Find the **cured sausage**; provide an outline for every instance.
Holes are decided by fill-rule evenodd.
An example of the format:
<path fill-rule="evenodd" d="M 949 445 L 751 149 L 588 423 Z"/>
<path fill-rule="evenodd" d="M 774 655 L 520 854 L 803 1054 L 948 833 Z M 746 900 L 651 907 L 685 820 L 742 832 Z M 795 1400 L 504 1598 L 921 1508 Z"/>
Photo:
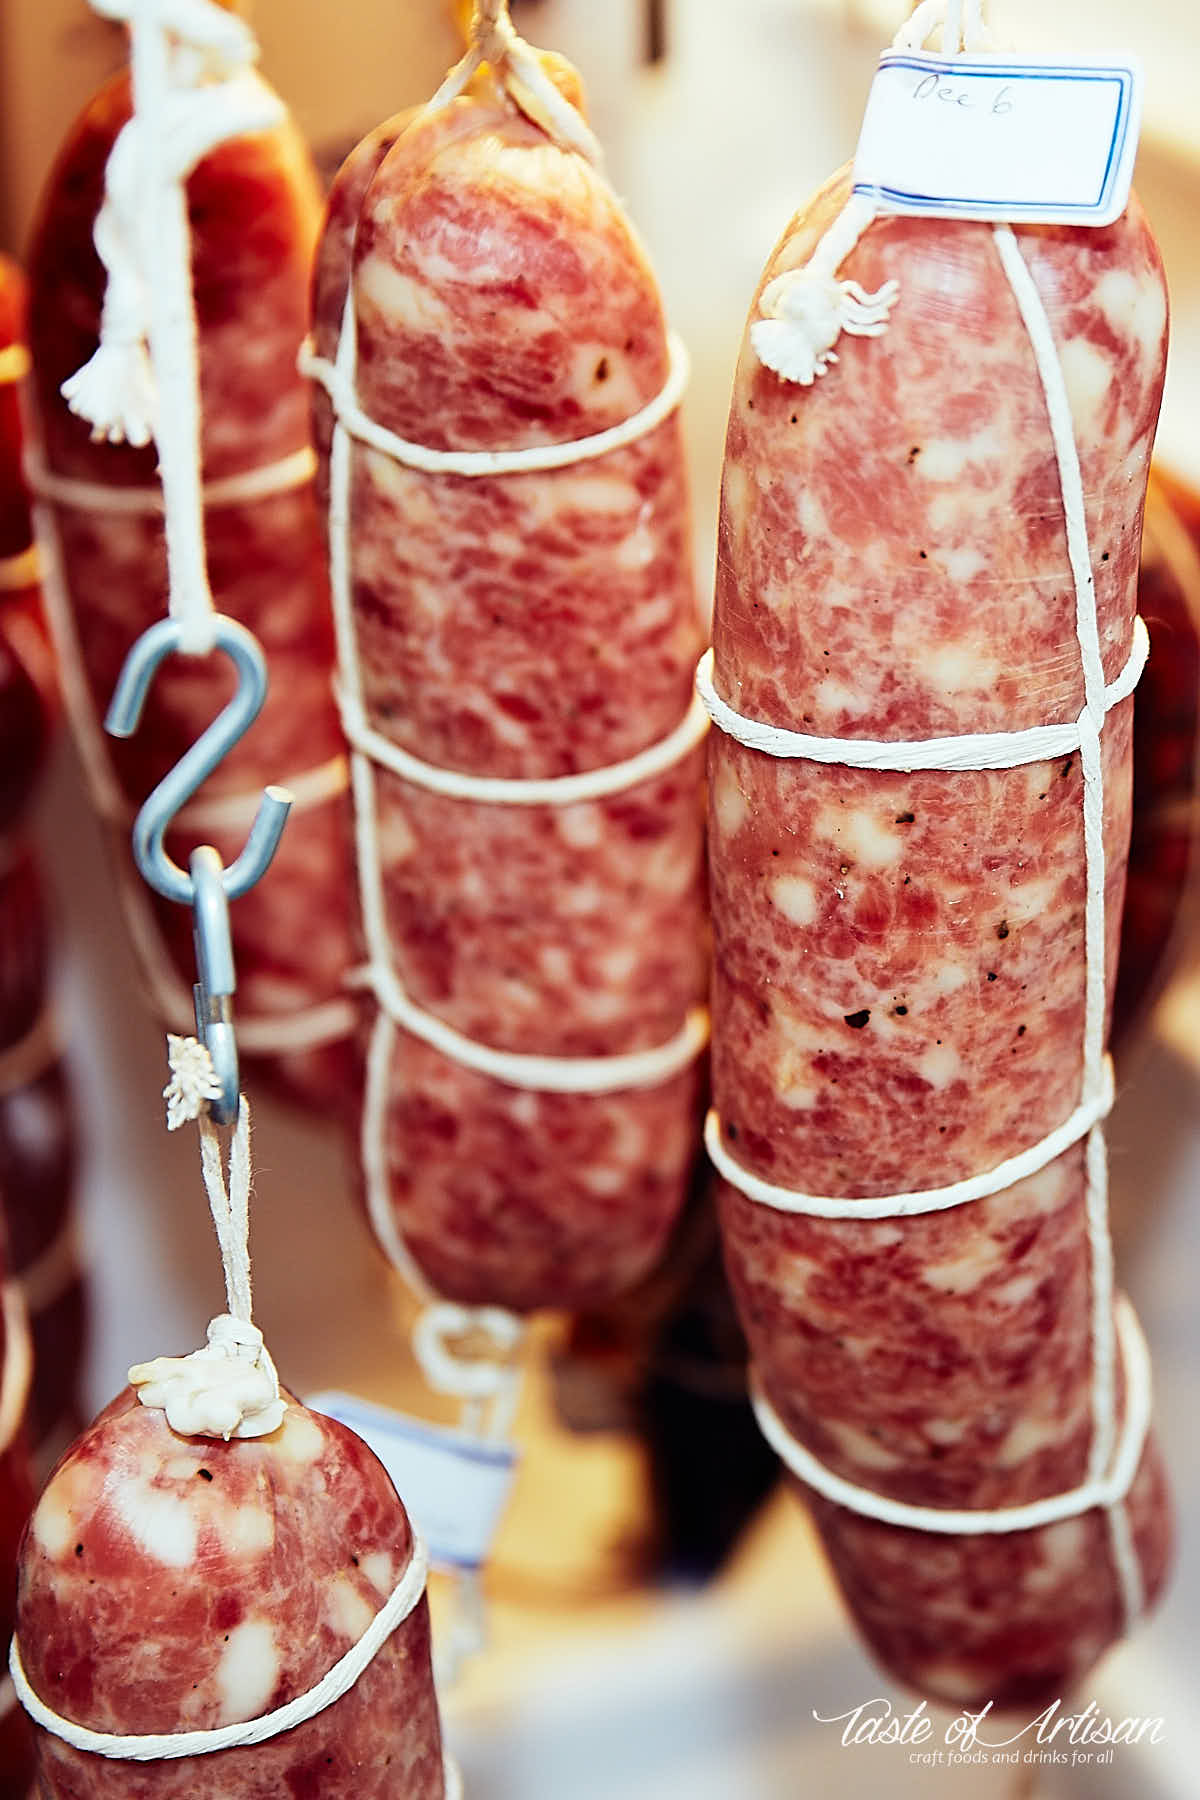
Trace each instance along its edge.
<path fill-rule="evenodd" d="M 0 1307 L 0 1631 L 7 1642 L 14 1624 L 17 1557 L 19 1542 L 34 1499 L 27 1441 L 21 1426 L 29 1387 L 30 1349 L 23 1308 L 12 1284 L 3 1287 L 3 1303 Z M 33 1749 L 31 1733 L 7 1678 L 0 1680 L 0 1795 L 5 1800 L 26 1800 L 33 1774 Z"/>
<path fill-rule="evenodd" d="M 673 416 L 594 459 L 480 475 L 438 463 L 448 453 L 551 451 L 622 425 L 661 396 L 672 374 L 658 288 L 614 195 L 588 161 L 522 112 L 489 63 L 457 97 L 367 141 L 335 181 L 316 282 L 316 348 L 326 381 L 353 333 L 358 385 L 339 418 L 348 435 L 350 522 L 342 538 L 347 604 L 340 659 L 350 735 L 358 747 L 358 798 L 378 854 L 378 882 L 360 866 L 369 950 L 385 1002 L 372 1042 L 366 1133 L 375 1226 L 386 1249 L 448 1298 L 520 1309 L 588 1304 L 627 1288 L 655 1260 L 684 1196 L 694 1145 L 698 1041 L 649 1077 L 612 1080 L 616 1060 L 680 1043 L 703 986 L 700 759 L 684 740 L 652 775 L 570 803 L 485 792 L 599 772 L 661 745 L 689 718 L 689 662 L 698 636 L 680 427 Z M 358 440 L 363 415 L 401 447 L 391 454 Z M 573 1092 L 560 1079 L 582 1058 L 603 1064 Z M 538 66 L 576 98 L 574 73 L 549 57 Z"/>
<path fill-rule="evenodd" d="M 1153 1003 L 1187 954 L 1196 926 L 1196 851 L 1200 822 L 1197 817 L 1198 753 L 1200 734 L 1200 505 L 1193 490 L 1157 469 L 1148 491 L 1138 595 L 1139 612 L 1150 630 L 1151 656 L 1135 699 L 1132 832 L 1113 1020 L 1114 1044 L 1119 1047 L 1148 1017 Z"/>
<path fill-rule="evenodd" d="M 0 258 L 0 1197 L 10 1270 L 22 1282 L 35 1345 L 35 1374 L 30 1396 L 28 1427 L 31 1442 L 43 1454 L 52 1438 L 60 1445 L 78 1426 L 77 1389 L 83 1346 L 86 1305 L 73 1225 L 74 1119 L 69 1087 L 59 1056 L 48 998 L 50 935 L 46 901 L 35 855 L 25 837 L 25 820 L 48 743 L 56 706 L 51 658 L 42 616 L 28 495 L 21 474 L 22 435 L 16 388 L 26 366 L 24 282 L 15 266 Z"/>
<path fill-rule="evenodd" d="M 240 850 L 264 780 L 287 782 L 298 804 L 268 878 L 240 901 L 233 914 L 239 1041 L 297 1095 L 344 1096 L 353 1083 L 352 1013 L 341 988 L 351 956 L 349 818 L 343 745 L 329 689 L 332 643 L 324 553 L 314 493 L 307 390 L 294 365 L 307 322 L 307 287 L 321 204 L 316 178 L 295 126 L 287 123 L 221 144 L 199 162 L 187 184 L 198 329 L 208 571 L 216 607 L 250 627 L 265 649 L 272 686 L 261 718 L 166 841 L 168 850 L 183 867 L 197 841 L 212 841 L 228 864 Z M 167 580 L 155 450 L 90 441 L 87 423 L 71 413 L 59 389 L 96 351 L 107 274 L 92 243 L 109 154 L 130 113 L 129 80 L 121 75 L 93 98 L 68 138 L 43 195 L 30 263 L 42 537 L 52 557 L 47 588 L 74 729 L 101 809 L 108 814 L 124 870 L 131 814 L 230 697 L 226 664 L 176 657 L 160 673 L 136 737 L 118 745 L 97 728 L 130 644 L 167 610 Z M 146 894 L 132 873 L 122 886 L 148 990 L 173 1028 L 187 1030 L 194 963 L 187 910 Z"/>
<path fill-rule="evenodd" d="M 399 1619 L 341 1698 L 262 1742 L 143 1761 L 109 1758 L 37 1727 L 39 1791 L 48 1800 L 254 1799 L 269 1794 L 316 1800 L 441 1800 L 453 1791 L 444 1779 L 421 1560 L 402 1506 L 381 1464 L 348 1429 L 289 1400 L 281 1424 L 266 1436 L 223 1440 L 179 1435 L 158 1408 L 144 1405 L 127 1389 L 94 1422 L 60 1462 L 34 1510 L 21 1550 L 17 1628 L 21 1666 L 33 1697 L 63 1720 L 116 1736 L 194 1733 L 260 1717 L 311 1691 L 399 1595 Z"/>
<path fill-rule="evenodd" d="M 876 219 L 839 268 L 858 296 L 900 287 L 881 335 L 841 337 L 835 362 L 808 387 L 780 379 L 754 347 L 769 284 L 803 267 L 850 197 L 843 173 L 791 222 L 766 271 L 736 374 L 723 480 L 711 693 L 729 716 L 712 740 L 710 832 L 715 966 L 711 1146 L 728 1176 L 719 1196 L 726 1258 L 760 1380 L 760 1413 L 796 1468 L 822 1483 L 814 1513 L 850 1608 L 876 1655 L 911 1686 L 954 1703 L 1022 1704 L 1063 1694 L 1161 1586 L 1169 1547 L 1168 1508 L 1159 1454 L 1131 1422 L 1145 1395 L 1140 1345 L 1124 1311 L 1114 1350 L 1103 1202 L 1102 1081 L 1080 1083 L 1086 1056 L 1099 1060 L 1112 986 L 1129 828 L 1131 677 L 1141 511 L 1165 362 L 1166 300 L 1159 254 L 1136 202 L 1113 226 L 1089 230 Z M 1052 434 L 1051 389 L 1030 335 L 1039 307 L 1048 321 L 1077 451 L 1101 668 L 1088 675 L 1088 586 L 1071 559 L 1069 453 Z M 986 1512 L 1065 1496 L 1110 1468 L 1111 1432 L 1134 1461 L 1116 1498 L 1026 1529 L 984 1529 Z M 1076 748 L 1022 762 L 1011 742 L 993 767 L 980 767 L 980 735 L 1066 724 Z M 915 766 L 903 747 L 968 734 L 965 767 Z M 748 746 L 748 720 L 798 734 L 786 756 Z M 979 1516 L 942 1531 L 897 1522 L 909 1507 Z M 1100 736 L 1086 781 L 1104 810 L 1085 827 L 1084 731 Z M 961 1182 L 983 1188 L 935 1211 L 938 1192 Z M 1034 1166 L 1015 1181 L 1003 1164 L 1028 1151 Z M 1099 926 L 1090 987 L 1085 931 Z M 915 1196 L 912 1216 L 899 1216 L 890 1196 Z"/>

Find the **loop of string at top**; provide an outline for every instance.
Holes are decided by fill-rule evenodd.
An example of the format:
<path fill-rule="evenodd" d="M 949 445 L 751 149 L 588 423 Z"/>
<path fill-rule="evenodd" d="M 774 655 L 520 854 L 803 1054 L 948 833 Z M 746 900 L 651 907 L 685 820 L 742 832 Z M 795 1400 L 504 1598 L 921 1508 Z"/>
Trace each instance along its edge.
<path fill-rule="evenodd" d="M 424 109 L 426 115 L 441 110 L 462 94 L 479 68 L 486 63 L 518 109 L 562 148 L 574 151 L 598 167 L 602 159 L 599 143 L 576 109 L 562 95 L 547 74 L 533 48 L 515 31 L 509 16 L 509 0 L 477 0 L 469 29 L 469 50 L 449 72 Z"/>
<path fill-rule="evenodd" d="M 784 271 L 764 287 L 749 333 L 751 344 L 761 363 L 786 381 L 808 387 L 839 359 L 834 347 L 843 333 L 876 338 L 886 331 L 891 311 L 900 293 L 900 282 L 891 278 L 872 294 L 852 279 L 839 280 L 837 271 L 880 212 L 875 194 L 854 192 L 849 198 L 804 265 Z M 945 57 L 989 48 L 993 36 L 984 21 L 982 0 L 923 0 L 893 38 L 893 49 L 919 51 L 939 24 L 942 28 L 941 52 Z"/>
<path fill-rule="evenodd" d="M 197 344 L 185 183 L 198 162 L 226 139 L 273 128 L 285 117 L 281 103 L 251 71 L 258 50 L 246 26 L 210 0 L 92 0 L 96 10 L 130 26 L 133 114 L 116 139 L 106 168 L 105 195 L 94 228 L 95 245 L 108 274 L 97 352 L 61 389 L 71 409 L 93 425 L 93 437 L 142 446 L 156 439 L 163 491 L 170 614 L 184 629 L 182 648 L 192 655 L 211 650 L 214 609 L 206 565 L 201 487 Z"/>

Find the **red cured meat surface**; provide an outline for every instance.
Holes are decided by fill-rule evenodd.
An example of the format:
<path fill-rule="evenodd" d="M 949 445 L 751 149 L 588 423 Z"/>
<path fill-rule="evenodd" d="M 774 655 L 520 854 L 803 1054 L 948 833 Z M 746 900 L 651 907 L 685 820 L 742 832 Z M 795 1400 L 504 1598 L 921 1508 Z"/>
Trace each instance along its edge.
<path fill-rule="evenodd" d="M 230 141 L 205 158 L 188 182 L 200 364 L 203 472 L 210 483 L 275 463 L 309 443 L 308 393 L 294 363 L 307 323 L 307 282 L 321 208 L 315 178 L 297 131 L 289 124 L 265 134 Z M 329 684 L 332 650 L 325 558 L 311 483 L 263 499 L 211 506 L 205 518 L 209 573 L 216 606 L 252 629 L 266 653 L 271 688 L 260 720 L 210 780 L 204 794 L 255 796 L 266 781 L 286 782 L 326 763 L 343 749 Z M 105 277 L 91 240 L 109 150 L 130 109 L 124 76 L 102 90 L 79 119 L 49 180 L 31 255 L 32 335 L 39 426 L 48 465 L 55 472 L 117 488 L 156 486 L 154 449 L 91 443 L 87 424 L 69 414 L 58 387 L 95 350 Z M 340 796 L 296 814 L 288 825 L 282 877 L 257 903 L 260 920 L 250 927 L 244 902 L 232 910 L 236 953 L 247 925 L 246 954 L 239 956 L 243 1006 L 283 1014 L 336 997 L 351 954 L 345 894 L 349 864 L 345 806 Z M 56 504 L 54 509 L 89 687 L 102 714 L 128 649 L 140 632 L 166 612 L 167 590 L 161 520 Z M 133 809 L 206 726 L 232 691 L 232 667 L 219 654 L 210 659 L 171 658 L 155 679 L 138 733 L 108 750 Z M 349 1071 L 343 1049 L 287 1067 L 298 1086 L 345 1084 Z M 189 990 L 193 967 L 190 944 L 176 958 Z M 273 946 L 269 968 L 255 969 L 264 939 Z"/>
<path fill-rule="evenodd" d="M 1079 757 L 995 773 L 879 774 L 759 756 L 714 733 L 710 824 L 715 953 L 713 1082 L 729 1148 L 748 1170 L 804 1193 L 867 1197 L 943 1185 L 994 1166 L 1055 1128 L 1078 1103 L 1082 1053 L 1084 868 Z M 782 382 L 745 347 L 736 377 L 726 454 L 714 632 L 717 688 L 740 712 L 814 735 L 897 738 L 1009 729 L 1074 719 L 1084 698 L 1059 482 L 1037 369 L 988 227 L 898 219 L 874 224 L 840 272 L 872 291 L 894 275 L 902 287 L 883 337 L 838 342 L 839 362 L 808 391 Z M 729 1273 L 765 1390 L 791 1432 L 839 1474 L 906 1502 L 973 1507 L 1019 1504 L 1082 1481 L 1091 1437 L 1090 1291 L 1081 1146 L 1037 1175 L 988 1200 L 910 1220 L 828 1222 L 776 1213 L 723 1186 L 721 1208 Z M 956 1703 L 1060 1694 L 1121 1629 L 1117 1583 L 1100 1516 L 988 1541 L 903 1533 L 821 1503 L 817 1516 L 855 1617 L 878 1655 L 910 1684 Z M 1102 232 L 1018 231 L 1059 347 L 1080 449 L 1106 677 L 1113 680 L 1129 654 L 1144 486 L 1164 369 L 1166 308 L 1159 257 L 1136 205 Z M 1111 994 L 1128 838 L 1130 702 L 1110 714 L 1103 734 L 1108 974 Z M 1149 1447 L 1128 1506 L 1149 1595 L 1161 1584 L 1169 1535 L 1157 1451 Z M 763 280 L 803 263 L 847 195 L 838 177 L 789 228 Z"/>
<path fill-rule="evenodd" d="M 353 460 L 352 581 L 366 705 L 375 728 L 425 761 L 479 775 L 552 777 L 621 761 L 669 734 L 687 711 L 698 638 L 680 426 L 673 418 L 623 450 L 554 472 L 478 479 L 423 474 L 356 447 Z M 610 190 L 581 159 L 552 145 L 481 77 L 467 97 L 399 132 L 395 120 L 362 145 L 335 184 L 315 290 L 318 349 L 334 354 L 350 267 L 359 327 L 359 404 L 389 430 L 436 449 L 513 448 L 572 440 L 622 422 L 660 391 L 668 371 L 662 304 L 643 254 Z M 704 984 L 698 753 L 663 775 L 593 804 L 528 809 L 453 801 L 377 771 L 386 920 L 399 980 L 419 1004 L 486 1046 L 557 1056 L 608 1054 L 656 1046 L 672 1038 Z M 690 1158 L 698 1077 L 691 1071 L 651 1089 L 608 1096 L 557 1096 L 505 1088 L 400 1035 L 390 1070 L 388 1152 L 396 1222 L 441 1292 L 520 1307 L 593 1301 L 626 1285 L 650 1265 L 682 1200 Z M 574 77 L 548 59 L 565 88 Z"/>
<path fill-rule="evenodd" d="M 1138 595 L 1139 611 L 1149 627 L 1152 654 L 1135 699 L 1133 817 L 1119 968 L 1114 1006 L 1114 1039 L 1118 1041 L 1145 1020 L 1150 1006 L 1187 952 L 1196 927 L 1195 858 L 1198 824 L 1196 808 L 1200 722 L 1200 500 L 1189 488 L 1158 471 L 1149 491 Z"/>
<path fill-rule="evenodd" d="M 55 1059 L 31 1081 L 0 1095 L 0 1200 L 12 1271 L 25 1291 L 34 1351 L 34 1372 L 28 1411 L 28 1435 L 41 1460 L 49 1443 L 60 1446 L 81 1424 L 78 1389 L 87 1322 L 86 1298 L 78 1254 L 72 1238 L 72 1205 L 76 1165 L 75 1119 L 72 1098 L 61 1061 Z"/>
<path fill-rule="evenodd" d="M 362 1442 L 340 1425 L 291 1403 L 282 1426 L 266 1438 L 229 1442 L 181 1438 L 127 1389 L 92 1425 L 59 1463 L 34 1511 L 21 1553 L 18 1623 L 23 1662 L 34 1691 L 61 1713 L 98 1730 L 133 1733 L 203 1729 L 260 1715 L 312 1687 L 360 1635 L 403 1575 L 413 1544 L 408 1521 L 385 1472 Z M 40 1792 L 53 1800 L 156 1800 L 211 1795 L 230 1800 L 441 1800 L 444 1791 L 439 1723 L 430 1669 L 428 1607 L 423 1598 L 344 1697 L 315 1717 L 263 1745 L 156 1763 L 111 1762 L 85 1755 L 38 1730 Z"/>

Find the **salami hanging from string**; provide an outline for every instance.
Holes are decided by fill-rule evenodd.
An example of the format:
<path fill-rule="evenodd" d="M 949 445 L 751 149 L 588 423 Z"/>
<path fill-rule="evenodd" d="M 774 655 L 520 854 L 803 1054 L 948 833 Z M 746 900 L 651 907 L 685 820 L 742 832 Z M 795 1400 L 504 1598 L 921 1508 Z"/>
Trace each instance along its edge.
<path fill-rule="evenodd" d="M 325 560 L 315 499 L 306 385 L 295 372 L 295 355 L 306 326 L 310 261 L 320 217 L 320 195 L 305 148 L 281 103 L 253 70 L 254 43 L 242 22 L 207 3 L 159 9 L 169 29 L 170 156 L 185 187 L 201 394 L 203 492 L 195 529 L 203 531 L 213 592 L 222 611 L 249 626 L 264 643 L 273 675 L 273 693 L 259 728 L 226 763 L 180 829 L 178 843 L 206 836 L 228 855 L 245 834 L 263 769 L 287 772 L 299 815 L 271 875 L 238 912 L 242 1048 L 297 1096 L 348 1099 L 355 1067 L 348 1041 L 355 1014 L 341 984 L 351 957 L 349 816 L 344 748 L 329 688 L 332 652 Z M 36 446 L 30 462 L 50 607 L 69 715 L 94 800 L 120 844 L 121 891 L 147 994 L 158 1014 L 176 1030 L 188 1028 L 191 951 L 184 914 L 144 892 L 130 870 L 125 842 L 134 807 L 198 733 L 228 692 L 223 669 L 197 658 L 170 668 L 156 688 L 143 733 L 125 746 L 107 743 L 99 724 L 130 641 L 161 612 L 166 580 L 161 486 L 149 437 L 155 399 L 144 366 L 157 248 L 146 221 L 145 125 L 130 121 L 130 81 L 121 75 L 90 102 L 64 146 L 42 199 L 31 259 Z M 125 19 L 136 9 L 114 2 L 104 12 Z M 110 417 L 114 383 L 123 403 Z"/>
<path fill-rule="evenodd" d="M 596 163 L 572 70 L 517 38 L 500 3 L 476 7 L 468 55 L 406 130 L 384 127 L 355 151 L 335 184 L 317 274 L 314 374 L 329 455 L 330 533 L 342 714 L 353 749 L 360 891 L 375 1013 L 362 1140 L 372 1223 L 387 1254 L 423 1288 L 461 1302 L 525 1310 L 595 1301 L 626 1288 L 651 1265 L 681 1204 L 691 1160 L 704 1022 L 698 742 L 705 720 L 690 700 L 688 658 L 698 636 L 678 408 L 684 366 L 642 251 Z"/>
<path fill-rule="evenodd" d="M 1149 1430 L 1149 1362 L 1131 1311 L 1113 1292 L 1102 1122 L 1113 1094 L 1105 1047 L 1128 835 L 1131 695 L 1146 649 L 1134 612 L 1142 504 L 1165 361 L 1166 301 L 1159 255 L 1136 201 L 1109 225 L 1081 227 L 894 218 L 841 174 L 789 225 L 759 288 L 738 369 L 726 447 L 714 643 L 700 680 L 716 724 L 710 769 L 715 978 L 711 1151 L 720 1173 L 725 1253 L 755 1362 L 760 1422 L 804 1485 L 849 1605 L 875 1653 L 907 1683 L 955 1704 L 1028 1704 L 1063 1694 L 1159 1591 L 1170 1532 L 1162 1466 Z M 951 87 L 971 60 L 921 59 L 924 36 L 944 19 L 949 52 L 981 43 L 979 8 L 925 4 L 901 37 L 902 57 Z"/>

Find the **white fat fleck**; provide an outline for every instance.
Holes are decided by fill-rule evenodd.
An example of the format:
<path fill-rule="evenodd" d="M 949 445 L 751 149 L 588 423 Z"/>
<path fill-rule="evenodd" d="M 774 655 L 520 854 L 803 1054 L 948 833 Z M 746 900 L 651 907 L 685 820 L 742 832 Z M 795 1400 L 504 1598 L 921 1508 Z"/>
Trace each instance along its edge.
<path fill-rule="evenodd" d="M 1077 335 L 1061 346 L 1059 354 L 1073 419 L 1078 433 L 1089 435 L 1099 430 L 1102 410 L 1106 404 L 1114 373 L 1114 366 L 1110 357 L 1089 339 Z"/>
<path fill-rule="evenodd" d="M 590 472 L 566 478 L 558 492 L 563 518 L 575 511 L 594 514 L 618 515 L 640 506 L 639 496 L 630 483 L 617 477 L 601 474 L 598 465 L 580 465 L 590 468 Z"/>
<path fill-rule="evenodd" d="M 578 1169 L 576 1178 L 582 1186 L 595 1195 L 604 1197 L 617 1195 L 627 1188 L 629 1177 L 628 1170 L 623 1167 L 607 1167 L 603 1165 L 590 1165 Z"/>
<path fill-rule="evenodd" d="M 381 855 L 386 865 L 391 866 L 408 860 L 417 849 L 417 841 L 402 813 L 396 809 L 390 807 L 379 820 L 379 844 Z"/>
<path fill-rule="evenodd" d="M 992 1239 L 981 1236 L 977 1241 L 973 1241 L 960 1257 L 929 1265 L 922 1270 L 922 1278 L 927 1285 L 949 1294 L 956 1294 L 971 1291 L 1003 1261 L 1004 1250 Z"/>
<path fill-rule="evenodd" d="M 596 847 L 602 840 L 604 832 L 604 816 L 601 808 L 593 803 L 580 803 L 562 808 L 557 817 L 557 829 L 562 840 L 573 849 L 586 850 Z"/>
<path fill-rule="evenodd" d="M 423 280 L 415 280 L 398 269 L 392 261 L 383 256 L 368 256 L 359 265 L 355 278 L 356 299 L 360 315 L 365 317 L 369 308 L 377 309 L 380 317 L 425 330 L 440 332 L 451 323 L 446 303 L 439 297 L 436 285 Z"/>
<path fill-rule="evenodd" d="M 611 896 L 596 882 L 578 879 L 572 882 L 569 890 L 563 893 L 558 902 L 559 908 L 565 916 L 585 917 L 607 909 L 611 904 Z"/>
<path fill-rule="evenodd" d="M 961 1072 L 961 1061 L 957 1051 L 951 1045 L 943 1044 L 930 1046 L 915 1063 L 916 1071 L 937 1091 L 950 1085 Z"/>
<path fill-rule="evenodd" d="M 994 424 L 990 423 L 966 437 L 937 437 L 922 444 L 919 455 L 911 466 L 917 478 L 940 483 L 960 481 L 968 466 L 1000 459 L 1006 453 L 1001 442 L 1001 435 Z"/>
<path fill-rule="evenodd" d="M 273 1513 L 265 1507 L 249 1504 L 241 1506 L 228 1506 L 219 1515 L 219 1528 L 222 1539 L 229 1548 L 243 1555 L 255 1555 L 269 1552 L 275 1543 L 275 1522 Z"/>
<path fill-rule="evenodd" d="M 291 1462 L 301 1464 L 313 1463 L 320 1459 L 326 1447 L 325 1434 L 311 1414 L 297 1407 L 289 1407 L 282 1426 L 273 1440 L 276 1453 Z"/>
<path fill-rule="evenodd" d="M 966 583 L 984 570 L 987 565 L 984 555 L 975 546 L 939 549 L 931 554 L 931 560 L 939 564 L 950 578 L 957 583 Z"/>
<path fill-rule="evenodd" d="M 815 890 L 811 882 L 801 876 L 789 875 L 779 875 L 770 882 L 770 898 L 777 910 L 794 923 L 801 925 L 811 924 L 816 917 L 818 909 Z"/>
<path fill-rule="evenodd" d="M 343 1574 L 338 1576 L 329 1584 L 324 1597 L 324 1610 L 327 1622 L 334 1633 L 352 1642 L 357 1641 L 370 1624 L 375 1612 L 348 1577 Z"/>
<path fill-rule="evenodd" d="M 362 1557 L 360 1561 L 360 1571 L 383 1599 L 389 1596 L 396 1584 L 397 1574 L 394 1559 L 388 1551 L 380 1550 Z"/>
<path fill-rule="evenodd" d="M 59 1475 L 44 1492 L 32 1516 L 31 1530 L 38 1544 L 48 1557 L 57 1559 L 65 1555 L 76 1540 L 76 1517 L 72 1503 L 74 1497 L 69 1490 L 67 1477 Z"/>
<path fill-rule="evenodd" d="M 538 1121 L 539 1111 L 539 1103 L 536 1094 L 527 1090 L 513 1091 L 508 1103 L 508 1112 L 515 1124 L 526 1129 L 534 1127 Z"/>
<path fill-rule="evenodd" d="M 1064 1520 L 1043 1528 L 1039 1536 L 1039 1548 L 1044 1564 L 1060 1569 L 1079 1566 L 1086 1552 L 1086 1530 L 1081 1519 L 1074 1518 Z"/>
<path fill-rule="evenodd" d="M 800 1111 L 809 1107 L 818 1099 L 819 1087 L 808 1078 L 809 1072 L 806 1060 L 798 1057 L 791 1051 L 785 1051 L 777 1060 L 775 1066 L 774 1085 L 775 1095 L 780 1103 L 792 1110 Z"/>
<path fill-rule="evenodd" d="M 861 1467 L 877 1469 L 894 1469 L 900 1465 L 901 1459 L 865 1433 L 847 1424 L 824 1420 L 826 1429 L 845 1455 Z"/>
<path fill-rule="evenodd" d="M 637 950 L 631 945 L 617 945 L 603 953 L 599 959 L 599 967 L 607 983 L 615 988 L 627 982 L 636 969 L 638 962 Z"/>
<path fill-rule="evenodd" d="M 938 1419 L 928 1420 L 925 1426 L 926 1435 L 935 1443 L 942 1446 L 951 1446 L 960 1442 L 965 1434 L 967 1426 L 965 1421 Z"/>
<path fill-rule="evenodd" d="M 273 1628 L 267 1620 L 250 1619 L 237 1626 L 230 1632 L 215 1670 L 215 1679 L 221 1702 L 221 1723 L 255 1717 L 266 1709 L 279 1681 L 280 1667 Z"/>
<path fill-rule="evenodd" d="M 1166 324 L 1165 303 L 1158 281 L 1140 281 L 1128 270 L 1110 268 L 1098 280 L 1094 289 L 1094 300 L 1117 335 L 1123 338 L 1131 334 L 1143 347 L 1152 348 L 1158 344 Z"/>
<path fill-rule="evenodd" d="M 713 791 L 713 805 L 716 824 L 723 836 L 733 836 L 749 817 L 749 806 L 730 765 L 726 764 L 719 769 Z"/>
<path fill-rule="evenodd" d="M 1031 1274 L 1026 1273 L 1015 1276 L 993 1290 L 994 1298 L 1000 1304 L 1016 1308 L 1022 1305 L 1033 1296 L 1038 1286 L 1037 1278 Z"/>
<path fill-rule="evenodd" d="M 1058 1443 L 1062 1428 L 1058 1421 L 1024 1416 L 1015 1422 L 997 1448 L 995 1455 L 996 1465 L 1002 1467 L 1016 1467 L 1045 1446 Z"/>
<path fill-rule="evenodd" d="M 657 547 L 654 532 L 645 524 L 639 523 L 621 542 L 615 549 L 612 559 L 613 565 L 620 570 L 634 572 L 645 569 L 653 562 Z"/>
<path fill-rule="evenodd" d="M 861 715 L 867 703 L 862 691 L 831 676 L 825 676 L 817 684 L 818 696 L 823 709 L 853 717 Z"/>
<path fill-rule="evenodd" d="M 950 694 L 987 690 L 993 687 L 999 673 L 999 667 L 995 660 L 979 654 L 972 646 L 965 644 L 924 647 L 921 653 L 921 661 L 929 686 Z"/>
<path fill-rule="evenodd" d="M 565 985 L 570 983 L 573 970 L 573 960 L 571 954 L 562 944 L 547 944 L 542 947 L 538 957 L 541 973 L 547 982 Z"/>
<path fill-rule="evenodd" d="M 928 983 L 931 989 L 941 994 L 949 994 L 960 990 L 968 982 L 968 976 L 961 964 L 949 961 L 942 963 L 932 974 Z"/>
<path fill-rule="evenodd" d="M 852 854 L 857 862 L 867 867 L 885 867 L 894 863 L 903 855 L 904 841 L 899 835 L 886 829 L 867 811 L 853 809 L 843 817 L 842 843 Z"/>
<path fill-rule="evenodd" d="M 191 1501 L 171 1492 L 153 1488 L 143 1481 L 135 1479 L 113 1486 L 113 1506 L 132 1537 L 151 1557 L 169 1566 L 183 1568 L 195 1563 L 197 1551 L 197 1521 Z"/>

